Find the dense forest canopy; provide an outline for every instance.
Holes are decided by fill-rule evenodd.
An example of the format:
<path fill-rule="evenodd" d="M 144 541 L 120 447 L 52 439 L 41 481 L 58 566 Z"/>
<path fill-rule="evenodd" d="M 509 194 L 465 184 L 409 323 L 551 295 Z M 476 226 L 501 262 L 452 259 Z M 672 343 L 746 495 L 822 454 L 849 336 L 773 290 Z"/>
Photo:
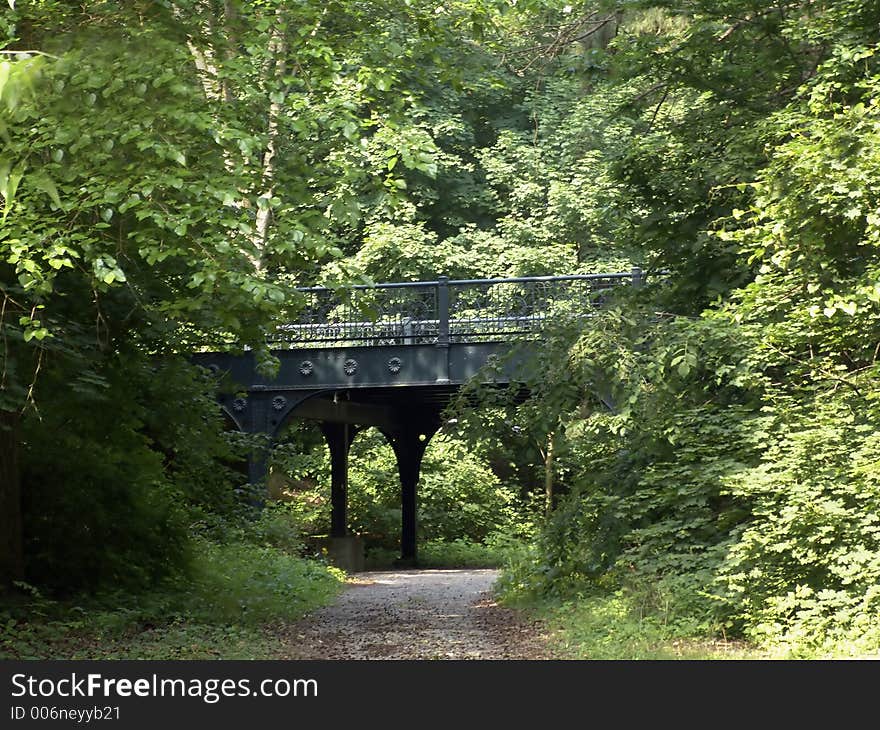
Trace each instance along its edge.
<path fill-rule="evenodd" d="M 271 369 L 265 334 L 300 305 L 296 285 L 593 272 L 643 266 L 650 285 L 624 297 L 589 325 L 548 331 L 530 401 L 463 409 L 426 476 L 432 537 L 485 539 L 530 522 L 516 537 L 528 543 L 504 573 L 507 591 L 562 596 L 621 590 L 650 612 L 660 606 L 699 631 L 796 644 L 880 643 L 880 128 L 880 6 L 870 0 L 669 0 L 434 0 L 167 0 L 156 2 L 18 0 L 2 10 L 0 73 L 0 282 L 3 367 L 0 377 L 0 574 L 63 592 L 126 584 L 143 588 L 186 570 L 193 537 L 246 517 L 249 493 L 235 465 L 252 445 L 224 430 L 209 378 L 186 361 L 193 348 L 255 349 Z M 355 527 L 368 533 L 387 522 L 389 458 L 368 438 Z M 275 457 L 277 466 L 319 477 L 325 466 L 308 435 L 294 431 Z"/>

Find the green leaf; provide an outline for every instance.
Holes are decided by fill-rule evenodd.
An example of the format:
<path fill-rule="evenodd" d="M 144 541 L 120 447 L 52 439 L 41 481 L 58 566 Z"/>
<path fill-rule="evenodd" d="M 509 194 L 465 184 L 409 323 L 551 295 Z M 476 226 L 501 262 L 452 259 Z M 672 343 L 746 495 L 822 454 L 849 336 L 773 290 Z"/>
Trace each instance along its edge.
<path fill-rule="evenodd" d="M 353 122 L 349 121 L 343 126 L 342 131 L 344 136 L 349 140 L 353 140 L 358 129 L 358 125 Z"/>
<path fill-rule="evenodd" d="M 47 194 L 57 208 L 61 208 L 62 204 L 55 183 L 43 170 L 32 173 L 28 178 L 28 183 Z"/>
<path fill-rule="evenodd" d="M 11 170 L 9 161 L 0 161 L 0 193 L 3 197 L 5 202 L 3 216 L 2 220 L 5 221 L 11 210 L 19 184 L 23 176 L 25 166 L 21 165 Z"/>
<path fill-rule="evenodd" d="M 108 285 L 117 282 L 125 282 L 126 278 L 122 270 L 116 267 L 106 272 L 101 278 L 102 281 Z"/>
<path fill-rule="evenodd" d="M 0 62 L 0 99 L 2 99 L 3 91 L 10 76 L 12 68 L 12 64 L 8 61 Z"/>
<path fill-rule="evenodd" d="M 28 327 L 23 334 L 23 341 L 28 342 L 34 339 L 41 341 L 47 337 L 50 334 L 47 328 L 43 327 Z"/>

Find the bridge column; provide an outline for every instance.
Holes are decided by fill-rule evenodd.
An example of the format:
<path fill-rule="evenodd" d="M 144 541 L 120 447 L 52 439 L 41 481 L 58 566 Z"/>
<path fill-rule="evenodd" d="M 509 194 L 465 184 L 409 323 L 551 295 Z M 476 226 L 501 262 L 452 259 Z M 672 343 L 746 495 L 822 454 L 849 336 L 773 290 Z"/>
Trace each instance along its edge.
<path fill-rule="evenodd" d="M 331 459 L 331 537 L 345 537 L 347 533 L 348 454 L 357 431 L 355 427 L 346 423 L 337 423 L 325 422 L 321 424 L 321 429 L 329 448 Z"/>
<path fill-rule="evenodd" d="M 401 500 L 402 512 L 401 535 L 401 561 L 410 564 L 415 564 L 417 560 L 417 488 L 423 455 L 431 438 L 439 428 L 439 423 L 423 426 L 415 424 L 408 428 L 402 428 L 394 432 L 383 432 L 394 450 L 401 482 Z"/>
<path fill-rule="evenodd" d="M 261 485 L 265 486 L 268 475 L 268 455 L 261 451 L 252 453 L 248 459 L 248 483 L 254 485 Z"/>
<path fill-rule="evenodd" d="M 249 484 L 262 487 L 262 493 L 258 496 L 253 498 L 253 503 L 258 506 L 262 506 L 268 493 L 267 481 L 268 477 L 269 457 L 273 444 L 273 440 L 267 429 L 268 412 L 269 407 L 265 396 L 254 387 L 245 401 L 240 401 L 243 414 L 244 432 L 252 434 L 266 434 L 270 436 L 263 447 L 255 448 L 248 457 L 248 480 Z"/>

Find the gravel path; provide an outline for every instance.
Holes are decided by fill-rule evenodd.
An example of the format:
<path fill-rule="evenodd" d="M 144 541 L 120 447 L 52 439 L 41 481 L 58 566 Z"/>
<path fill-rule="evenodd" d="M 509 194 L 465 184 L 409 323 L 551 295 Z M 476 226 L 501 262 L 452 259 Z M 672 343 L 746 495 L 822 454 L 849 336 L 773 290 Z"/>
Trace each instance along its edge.
<path fill-rule="evenodd" d="M 281 657 L 292 659 L 552 659 L 539 624 L 524 620 L 516 611 L 496 605 L 491 590 L 499 571 L 486 569 L 468 570 L 411 570 L 359 573 L 333 605 L 320 609 L 301 621 L 289 626 L 282 636 Z"/>

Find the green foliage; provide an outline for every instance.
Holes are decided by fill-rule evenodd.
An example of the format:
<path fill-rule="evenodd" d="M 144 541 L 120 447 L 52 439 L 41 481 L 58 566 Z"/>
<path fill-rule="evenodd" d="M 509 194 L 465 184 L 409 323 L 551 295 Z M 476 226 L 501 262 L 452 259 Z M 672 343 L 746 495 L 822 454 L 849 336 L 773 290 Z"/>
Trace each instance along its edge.
<path fill-rule="evenodd" d="M 880 303 L 876 285 L 880 264 L 876 215 L 880 160 L 872 143 L 880 131 L 880 114 L 875 99 L 880 83 L 874 47 L 838 47 L 795 103 L 771 121 L 781 140 L 766 171 L 755 184 L 755 205 L 728 233 L 760 267 L 755 282 L 743 290 L 723 314 L 741 323 L 756 358 L 765 361 L 769 380 L 765 409 L 770 421 L 762 463 L 731 482 L 731 492 L 749 496 L 755 511 L 724 564 L 722 579 L 735 621 L 759 639 L 817 650 L 838 642 L 855 642 L 863 647 L 876 644 L 877 586 L 877 400 L 875 394 Z"/>
<path fill-rule="evenodd" d="M 303 553 L 305 546 L 301 529 L 302 524 L 296 513 L 289 508 L 289 504 L 278 502 L 267 504 L 256 519 L 246 523 L 243 533 L 244 541 L 266 548 L 272 548 L 293 556 L 298 556 Z"/>
<path fill-rule="evenodd" d="M 116 584 L 143 587 L 184 568 L 188 557 L 185 514 L 163 472 L 160 455 L 147 447 L 139 430 L 141 424 L 130 404 L 106 399 L 99 420 L 93 412 L 80 410 L 90 402 L 75 392 L 47 412 L 41 420 L 29 419 L 24 424 L 23 484 L 25 523 L 29 561 L 28 574 L 35 583 L 66 589 Z"/>
<path fill-rule="evenodd" d="M 744 495 L 754 504 L 751 519 L 745 524 L 722 564 L 718 577 L 733 626 L 741 626 L 747 635 L 762 642 L 816 650 L 827 649 L 839 642 L 852 642 L 867 650 L 876 645 L 880 570 L 880 525 L 878 521 L 878 438 L 873 424 L 863 423 L 853 405 L 865 405 L 854 398 L 814 402 L 811 408 L 779 408 L 762 463 L 731 481 L 731 492 Z"/>
<path fill-rule="evenodd" d="M 489 534 L 482 542 L 475 542 L 464 539 L 449 541 L 427 541 L 420 555 L 420 559 L 426 566 L 447 567 L 499 567 L 510 563 L 528 549 L 528 540 L 534 536 L 530 525 L 522 525 L 518 533 L 510 528 Z"/>
<path fill-rule="evenodd" d="M 328 602 L 338 593 L 343 577 L 340 571 L 267 546 L 254 545 L 254 539 L 261 543 L 265 528 L 258 528 L 249 536 L 250 542 L 236 540 L 222 544 L 197 539 L 194 545 L 194 568 L 191 577 L 169 582 L 147 594 L 107 590 L 89 599 L 80 598 L 74 603 L 60 603 L 38 596 L 0 611 L 0 658 L 11 659 L 150 659 L 269 658 L 278 651 L 277 640 L 270 640 L 267 631 L 275 622 L 298 619 L 309 611 Z"/>
<path fill-rule="evenodd" d="M 187 615 L 198 621 L 251 625 L 289 618 L 297 618 L 326 601 L 336 593 L 343 576 L 341 571 L 272 548 L 239 543 L 223 545 L 204 542 L 199 544 L 199 558 L 193 580 L 193 592 L 186 610 Z"/>
<path fill-rule="evenodd" d="M 298 305 L 291 286 L 303 282 L 529 275 L 646 267 L 651 285 L 617 296 L 598 317 L 563 317 L 533 354 L 528 401 L 483 392 L 485 411 L 457 408 L 457 434 L 436 437 L 425 456 L 420 493 L 421 532 L 428 560 L 472 563 L 504 557 L 509 595 L 584 599 L 561 610 L 594 656 L 612 656 L 603 622 L 637 642 L 640 656 L 683 636 L 731 632 L 796 656 L 868 651 L 880 641 L 877 436 L 880 281 L 880 74 L 876 34 L 880 10 L 869 0 L 838 0 L 764 7 L 749 0 L 588 2 L 331 2 L 191 3 L 18 3 L 0 16 L 6 52 L 0 60 L 2 368 L 0 410 L 21 415 L 21 455 L 31 582 L 60 590 L 150 586 L 190 574 L 203 598 L 218 596 L 223 620 L 264 619 L 325 574 L 297 563 L 304 535 L 329 527 L 329 464 L 319 436 L 297 431 L 272 456 L 285 502 L 243 527 L 250 512 L 237 466 L 254 443 L 224 435 L 210 396 L 214 383 L 175 357 L 200 347 L 251 348 L 268 367 L 265 332 Z M 397 464 L 377 433 L 367 432 L 352 447 L 350 523 L 376 549 L 396 547 L 400 521 Z M 527 529 L 548 486 L 551 509 L 536 536 Z M 190 540 L 193 532 L 235 542 L 222 547 Z M 266 571 L 248 573 L 254 555 Z"/>
<path fill-rule="evenodd" d="M 693 660 L 762 659 L 771 655 L 745 642 L 706 638 L 687 616 L 675 615 L 668 604 L 644 606 L 638 597 L 621 590 L 586 595 L 580 594 L 575 598 L 563 601 L 545 602 L 506 600 L 508 604 L 528 608 L 547 623 L 552 645 L 563 656 L 573 659 L 600 660 Z"/>
<path fill-rule="evenodd" d="M 516 589 L 561 595 L 589 581 L 604 584 L 649 582 L 681 576 L 680 597 L 693 603 L 692 610 L 706 614 L 705 579 L 730 526 L 742 516 L 743 505 L 723 494 L 724 476 L 755 460 L 749 397 L 740 387 L 747 373 L 725 362 L 723 353 L 733 351 L 736 343 L 729 335 L 682 320 L 654 324 L 609 310 L 574 342 L 568 337 L 568 353 L 546 353 L 567 366 L 537 388 L 537 417 L 549 398 L 560 422 L 559 470 L 567 475 L 570 489 L 545 523 L 532 571 L 518 567 Z M 559 348 L 566 339 L 564 334 L 552 343 Z"/>
<path fill-rule="evenodd" d="M 568 596 L 583 590 L 600 597 L 614 590 L 653 623 L 674 616 L 688 635 L 739 634 L 787 656 L 865 654 L 877 648 L 876 397 L 878 330 L 876 207 L 880 172 L 873 143 L 878 131 L 876 47 L 859 22 L 877 22 L 876 6 L 857 2 L 828 2 L 807 17 L 797 8 L 748 12 L 736 1 L 717 6 L 696 2 L 680 9 L 687 23 L 653 28 L 643 15 L 616 39 L 618 68 L 630 79 L 657 80 L 655 109 L 632 128 L 641 133 L 611 165 L 609 176 L 643 213 L 642 224 L 631 233 L 659 265 L 672 269 L 668 281 L 594 320 L 582 333 L 565 331 L 548 340 L 535 372 L 559 362 L 558 375 L 540 380 L 526 412 L 531 423 L 565 434 L 558 467 L 573 487 L 547 521 L 532 553 L 510 565 L 504 584 L 509 595 Z M 747 40 L 756 34 L 764 39 L 757 48 Z"/>
<path fill-rule="evenodd" d="M 67 365 L 60 356 L 50 358 L 42 375 L 44 392 L 49 398 L 46 408 L 23 419 L 22 473 L 26 532 L 29 558 L 28 573 L 34 583 L 65 590 L 113 585 L 140 589 L 186 568 L 192 553 L 186 542 L 190 526 L 205 520 L 235 519 L 243 515 L 247 507 L 234 491 L 240 475 L 223 464 L 236 458 L 236 453 L 222 437 L 220 417 L 204 377 L 190 365 L 173 358 L 163 361 L 144 361 L 133 351 L 129 356 L 96 363 L 71 383 Z"/>
<path fill-rule="evenodd" d="M 474 455 L 463 441 L 438 435 L 427 448 L 423 461 L 419 489 L 419 537 L 426 541 L 451 541 L 462 540 L 481 543 L 493 533 L 513 528 L 521 514 L 515 494 L 501 482 L 484 461 Z M 393 451 L 379 432 L 371 429 L 358 435 L 353 444 L 350 455 L 348 509 L 349 529 L 366 539 L 370 547 L 398 548 L 400 536 L 401 517 L 399 476 Z M 283 509 L 296 516 L 305 530 L 315 534 L 325 533 L 329 528 L 329 457 L 326 447 L 307 432 L 298 429 L 289 443 L 276 450 L 275 462 L 296 485 L 285 494 Z"/>
<path fill-rule="evenodd" d="M 517 555 L 528 548 L 524 536 L 514 536 L 505 531 L 499 531 L 490 534 L 480 542 L 467 538 L 426 540 L 419 545 L 419 566 L 425 568 L 446 568 L 450 569 L 469 568 L 498 568 L 510 562 Z M 368 570 L 384 570 L 392 568 L 399 558 L 399 550 L 373 546 L 367 550 L 365 563 Z"/>

